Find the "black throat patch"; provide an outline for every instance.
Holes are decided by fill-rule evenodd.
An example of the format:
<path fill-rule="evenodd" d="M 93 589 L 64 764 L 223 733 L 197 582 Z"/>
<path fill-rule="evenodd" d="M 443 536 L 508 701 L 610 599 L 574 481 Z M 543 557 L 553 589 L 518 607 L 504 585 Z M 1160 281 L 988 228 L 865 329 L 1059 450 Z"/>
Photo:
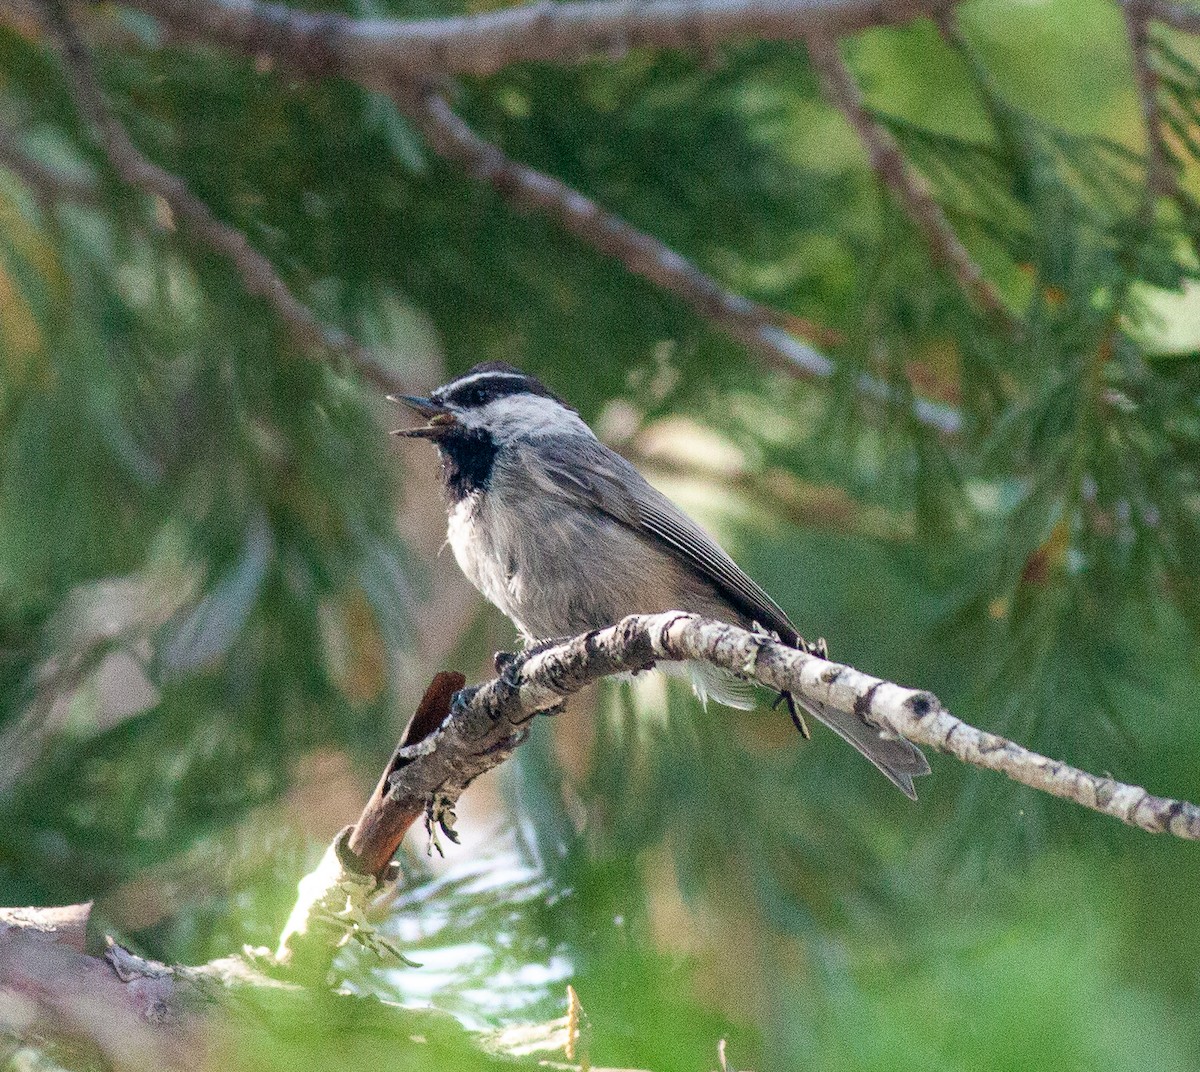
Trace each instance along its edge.
<path fill-rule="evenodd" d="M 453 504 L 473 493 L 487 488 L 498 449 L 490 433 L 481 429 L 468 429 L 460 427 L 439 440 L 438 445 L 442 459 L 441 474 L 447 499 Z"/>

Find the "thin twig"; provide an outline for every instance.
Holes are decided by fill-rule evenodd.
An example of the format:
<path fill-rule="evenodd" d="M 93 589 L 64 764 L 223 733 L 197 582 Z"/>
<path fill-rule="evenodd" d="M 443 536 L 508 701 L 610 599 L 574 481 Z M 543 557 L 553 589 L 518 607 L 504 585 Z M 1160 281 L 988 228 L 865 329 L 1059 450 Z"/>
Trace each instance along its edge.
<path fill-rule="evenodd" d="M 1170 166 L 1171 155 L 1164 139 L 1157 98 L 1158 82 L 1151 55 L 1149 4 L 1142 0 L 1132 0 L 1123 5 L 1123 14 L 1131 55 L 1134 77 L 1143 116 L 1146 142 L 1146 197 L 1142 211 L 1144 227 L 1153 224 L 1156 198 L 1174 194 L 1175 178 Z"/>
<path fill-rule="evenodd" d="M 609 0 L 557 3 L 546 0 L 463 17 L 418 21 L 353 18 L 335 13 L 316 14 L 258 0 L 125 0 L 126 4 L 168 23 L 176 37 L 201 40 L 252 55 L 268 57 L 311 76 L 340 75 L 375 89 L 387 89 L 397 78 L 412 79 L 441 74 L 485 76 L 517 62 L 575 63 L 594 56 L 622 55 L 632 48 L 706 49 L 727 39 L 796 40 L 815 34 L 839 36 L 874 26 L 899 25 L 930 14 L 955 0 L 656 0 L 652 3 Z"/>
<path fill-rule="evenodd" d="M 152 198 L 160 199 L 193 239 L 201 242 L 230 260 L 241 277 L 246 292 L 267 302 L 284 322 L 298 350 L 328 352 L 346 361 L 370 382 L 388 391 L 405 391 L 400 378 L 380 365 L 369 351 L 339 329 L 322 323 L 287 287 L 268 258 L 253 247 L 242 232 L 217 218 L 210 208 L 189 190 L 184 180 L 150 161 L 138 150 L 105 101 L 91 58 L 75 31 L 62 0 L 48 0 L 45 4 L 60 46 L 71 93 L 77 109 L 94 128 L 111 165 L 124 182 Z"/>
<path fill-rule="evenodd" d="M 964 292 L 994 321 L 1010 335 L 1019 334 L 1019 323 L 963 244 L 919 175 L 909 169 L 892 135 L 871 116 L 864 105 L 859 87 L 841 57 L 837 42 L 832 36 L 809 41 L 809 52 L 830 101 L 845 117 L 865 149 L 871 167 L 896 198 L 925 240 L 935 258 L 948 269 Z"/>
<path fill-rule="evenodd" d="M 62 202 L 67 202 L 95 207 L 100 201 L 96 185 L 85 177 L 71 174 L 45 164 L 26 154 L 19 144 L 20 130 L 0 119 L 0 167 L 9 171 L 22 181 L 43 209 Z"/>

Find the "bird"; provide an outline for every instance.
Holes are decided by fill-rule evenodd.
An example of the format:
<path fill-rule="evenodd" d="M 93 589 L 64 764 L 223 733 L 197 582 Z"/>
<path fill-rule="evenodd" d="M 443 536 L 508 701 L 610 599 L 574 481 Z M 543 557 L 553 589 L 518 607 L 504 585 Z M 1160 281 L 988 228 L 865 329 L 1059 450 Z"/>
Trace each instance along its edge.
<path fill-rule="evenodd" d="M 629 461 L 600 441 L 575 409 L 536 378 L 504 362 L 481 363 L 424 396 L 388 395 L 427 422 L 392 434 L 433 442 L 439 453 L 448 518 L 447 537 L 460 569 L 481 594 L 512 621 L 528 646 L 609 626 L 629 614 L 685 611 L 771 635 L 791 646 L 813 651 L 778 604 L 734 562 L 714 538 L 646 480 Z M 917 800 L 912 779 L 931 771 L 924 754 L 911 742 L 885 735 L 858 714 L 782 693 L 802 734 L 809 734 L 796 705 L 849 742 L 910 799 Z M 711 698 L 735 709 L 755 707 L 755 684 L 709 664 L 689 663 L 684 669 L 701 701 Z"/>

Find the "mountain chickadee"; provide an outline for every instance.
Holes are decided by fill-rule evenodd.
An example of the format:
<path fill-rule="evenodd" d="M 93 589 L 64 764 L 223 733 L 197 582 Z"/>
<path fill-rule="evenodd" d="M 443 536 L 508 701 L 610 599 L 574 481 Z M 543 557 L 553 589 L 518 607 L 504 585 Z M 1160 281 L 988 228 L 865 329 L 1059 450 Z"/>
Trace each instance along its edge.
<path fill-rule="evenodd" d="M 394 434 L 431 440 L 438 448 L 448 508 L 448 540 L 464 574 L 484 596 L 511 619 L 528 642 L 571 636 L 611 625 L 628 614 L 680 610 L 776 634 L 785 644 L 804 645 L 784 611 L 696 524 L 653 487 L 625 459 L 601 443 L 575 411 L 534 378 L 500 361 L 480 365 L 435 390 L 429 398 L 393 397 L 429 420 L 424 426 Z M 862 718 L 805 699 L 803 708 L 855 747 L 909 797 L 916 800 L 912 779 L 931 770 L 923 754 L 908 741 L 885 738 Z M 684 667 L 698 696 L 740 708 L 753 708 L 753 684 L 717 668 L 695 662 Z M 808 734 L 790 695 L 784 694 L 799 729 Z"/>

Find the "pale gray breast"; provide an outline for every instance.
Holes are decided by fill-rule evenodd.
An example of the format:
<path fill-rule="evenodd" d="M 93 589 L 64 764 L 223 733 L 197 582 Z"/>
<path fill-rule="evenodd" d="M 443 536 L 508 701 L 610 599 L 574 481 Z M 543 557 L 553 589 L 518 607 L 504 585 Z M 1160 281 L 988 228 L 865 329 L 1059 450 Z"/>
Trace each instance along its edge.
<path fill-rule="evenodd" d="M 708 537 L 647 483 L 628 464 L 590 437 L 530 439 L 506 446 L 498 454 L 487 493 L 464 500 L 451 511 L 449 538 L 461 568 L 475 586 L 532 640 L 563 636 L 609 625 L 625 615 L 679 609 L 747 624 L 769 620 L 769 611 L 749 615 L 710 579 L 711 575 L 645 523 L 644 514 L 651 507 L 659 518 L 670 512 L 672 523 L 693 543 L 708 546 L 714 565 L 752 584 Z"/>
<path fill-rule="evenodd" d="M 729 613 L 714 593 L 652 540 L 600 510 L 578 494 L 537 472 L 536 451 L 500 452 L 487 494 L 462 500 L 451 512 L 447 536 L 462 570 L 487 599 L 513 620 L 529 640 L 565 636 L 609 625 L 629 613 L 682 609 L 711 614 Z"/>

